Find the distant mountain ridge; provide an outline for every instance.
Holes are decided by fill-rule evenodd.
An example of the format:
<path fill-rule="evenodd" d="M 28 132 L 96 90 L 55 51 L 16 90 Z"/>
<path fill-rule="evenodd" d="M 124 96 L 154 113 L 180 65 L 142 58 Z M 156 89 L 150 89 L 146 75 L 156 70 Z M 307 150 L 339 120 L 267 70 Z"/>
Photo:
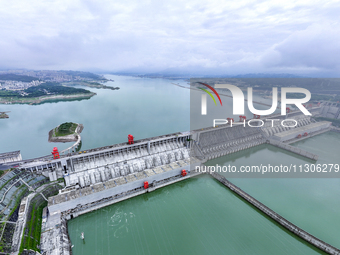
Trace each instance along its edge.
<path fill-rule="evenodd" d="M 211 75 L 199 74 L 201 75 L 186 73 L 170 73 L 166 72 L 150 73 L 131 73 L 121 72 L 119 73 L 113 73 L 111 74 L 128 75 L 155 78 L 309 78 L 306 76 L 301 76 L 292 74 L 284 73 L 273 74 L 269 73 L 251 73 L 247 74 L 229 75 Z"/>
<path fill-rule="evenodd" d="M 245 74 L 233 76 L 230 76 L 230 78 L 308 78 L 305 76 L 300 76 L 292 74 L 285 73 L 277 74 L 259 73 L 252 73 L 248 74 Z"/>

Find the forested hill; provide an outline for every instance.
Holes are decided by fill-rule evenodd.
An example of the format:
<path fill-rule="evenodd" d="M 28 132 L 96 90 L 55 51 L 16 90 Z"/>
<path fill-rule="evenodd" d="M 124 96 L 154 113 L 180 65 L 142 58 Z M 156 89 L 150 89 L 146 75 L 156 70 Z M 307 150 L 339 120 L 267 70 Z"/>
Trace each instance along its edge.
<path fill-rule="evenodd" d="M 26 89 L 21 92 L 13 91 L 0 91 L 0 96 L 5 97 L 21 97 L 23 98 L 36 97 L 48 95 L 62 95 L 83 94 L 90 94 L 91 92 L 87 90 L 78 88 L 69 87 L 63 86 L 58 83 L 52 82 L 46 82 L 36 86 L 30 87 Z"/>
<path fill-rule="evenodd" d="M 38 78 L 30 76 L 25 75 L 9 74 L 0 74 L 0 80 L 4 80 L 4 81 L 8 80 L 15 81 L 28 82 L 32 82 L 34 80 L 39 80 Z"/>

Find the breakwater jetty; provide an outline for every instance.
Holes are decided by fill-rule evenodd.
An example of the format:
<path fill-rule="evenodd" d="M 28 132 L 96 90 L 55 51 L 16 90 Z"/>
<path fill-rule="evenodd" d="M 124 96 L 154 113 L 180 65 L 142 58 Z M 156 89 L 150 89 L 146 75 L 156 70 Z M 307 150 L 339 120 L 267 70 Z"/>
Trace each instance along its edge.
<path fill-rule="evenodd" d="M 299 148 L 292 146 L 288 144 L 282 143 L 275 140 L 269 139 L 268 142 L 270 144 L 277 147 L 302 156 L 312 160 L 316 160 L 318 159 L 318 155 L 314 154 Z"/>
<path fill-rule="evenodd" d="M 260 202 L 238 187 L 230 182 L 225 177 L 215 172 L 210 174 L 214 178 L 224 185 L 232 191 L 244 199 L 258 209 L 271 218 L 291 232 L 311 244 L 323 251 L 333 255 L 337 255 L 340 254 L 340 250 L 321 240 L 305 231 L 289 221 L 284 218 Z"/>

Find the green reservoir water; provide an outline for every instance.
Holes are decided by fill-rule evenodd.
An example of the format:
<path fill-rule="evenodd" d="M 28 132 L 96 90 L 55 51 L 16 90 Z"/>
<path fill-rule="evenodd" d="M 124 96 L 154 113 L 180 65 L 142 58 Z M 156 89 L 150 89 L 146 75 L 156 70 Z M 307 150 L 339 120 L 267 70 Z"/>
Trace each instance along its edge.
<path fill-rule="evenodd" d="M 283 229 L 213 179 L 200 177 L 172 185 L 87 214 L 69 221 L 69 233 L 73 246 L 73 255 L 102 254 L 238 254 L 316 254 L 321 253 Z M 200 109 L 190 109 L 190 91 L 173 85 L 171 80 L 106 75 L 115 82 L 108 82 L 107 85 L 122 88 L 118 91 L 89 88 L 98 94 L 89 100 L 47 103 L 40 105 L 0 105 L 0 111 L 11 111 L 8 119 L 0 120 L 0 153 L 9 151 L 20 150 L 24 159 L 50 154 L 54 145 L 61 149 L 67 148 L 71 143 L 47 143 L 49 130 L 64 122 L 72 121 L 84 124 L 82 135 L 83 150 L 127 141 L 127 135 L 132 134 L 138 139 L 190 130 L 190 111 Z M 321 239 L 340 248 L 340 222 L 338 218 L 340 214 L 340 179 L 292 178 L 235 178 L 230 180 L 260 201 L 295 224 Z M 207 165 L 232 164 L 237 166 L 264 163 L 311 163 L 303 158 L 268 145 L 263 145 L 206 162 Z M 319 155 L 318 163 L 339 163 L 339 150 L 340 134 L 328 132 L 293 145 Z M 86 244 L 81 243 L 80 232 L 85 232 Z M 223 98 L 223 105 L 232 105 L 231 99 Z M 186 81 L 180 80 L 175 82 L 185 85 Z M 224 115 L 231 116 L 231 110 Z"/>
<path fill-rule="evenodd" d="M 68 222 L 69 234 L 72 242 L 74 255 L 101 254 L 227 254 L 319 254 L 321 253 L 298 239 L 256 210 L 213 179 L 206 177 L 200 177 L 172 185 L 107 207 L 76 218 Z M 80 238 L 81 232 L 85 232 L 85 244 Z"/>
<path fill-rule="evenodd" d="M 171 133 L 190 130 L 189 121 L 189 90 L 173 85 L 171 80 L 142 78 L 111 75 L 105 77 L 115 80 L 104 84 L 108 86 L 120 87 L 120 90 L 85 88 L 98 94 L 90 99 L 78 101 L 66 101 L 46 103 L 39 105 L 0 105 L 0 111 L 11 111 L 8 119 L 0 119 L 0 153 L 10 151 L 21 150 L 23 159 L 38 157 L 50 154 L 55 145 L 61 150 L 68 147 L 73 143 L 48 143 L 48 132 L 53 128 L 64 122 L 74 122 L 84 124 L 84 129 L 82 133 L 82 150 L 105 146 L 123 142 L 127 142 L 127 135 L 132 134 L 136 140 Z M 186 84 L 185 80 L 179 80 L 175 83 Z"/>
<path fill-rule="evenodd" d="M 104 83 L 108 86 L 120 87 L 120 90 L 97 89 L 82 87 L 98 94 L 87 100 L 83 100 L 52 102 L 36 105 L 0 105 L 0 111 L 11 111 L 8 119 L 0 119 L 0 153 L 20 150 L 24 159 L 39 157 L 50 154 L 55 145 L 61 150 L 67 148 L 73 143 L 48 143 L 48 132 L 55 127 L 65 122 L 74 122 L 84 124 L 84 129 L 82 133 L 82 150 L 90 149 L 119 143 L 127 142 L 127 134 L 133 134 L 135 140 L 178 132 L 188 131 L 199 126 L 190 126 L 190 111 L 199 109 L 190 109 L 190 90 L 181 88 L 172 84 L 174 83 L 188 86 L 188 81 L 178 80 L 154 79 L 112 75 L 104 76 L 115 81 Z M 232 115 L 232 108 L 230 106 L 224 113 L 226 117 Z M 230 98 L 225 97 L 224 102 L 228 105 L 232 105 Z M 247 117 L 252 115 L 247 111 Z"/>
<path fill-rule="evenodd" d="M 296 225 L 322 240 L 327 242 L 340 249 L 340 237 L 339 233 L 340 225 L 339 217 L 340 213 L 340 178 L 233 178 L 229 179 L 229 180 L 282 216 Z M 270 163 L 275 165 L 286 164 L 297 164 L 311 163 L 303 158 L 287 152 L 281 149 L 268 145 L 262 145 L 260 146 L 209 161 L 205 164 L 210 165 L 226 165 L 231 164 L 236 166 L 245 165 L 253 165 L 266 164 Z M 340 163 L 339 156 L 340 133 L 328 132 L 294 144 L 293 145 L 319 155 L 319 158 L 316 164 L 331 163 Z M 228 173 L 221 174 L 228 178 Z"/>

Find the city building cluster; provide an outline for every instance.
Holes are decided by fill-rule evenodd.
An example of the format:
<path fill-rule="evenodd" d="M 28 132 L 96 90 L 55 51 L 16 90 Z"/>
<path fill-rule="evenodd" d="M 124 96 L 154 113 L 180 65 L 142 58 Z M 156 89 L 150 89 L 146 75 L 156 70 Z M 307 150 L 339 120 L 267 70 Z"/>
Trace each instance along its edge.
<path fill-rule="evenodd" d="M 53 82 L 60 83 L 64 82 L 81 81 L 91 81 L 104 79 L 103 77 L 91 73 L 85 72 L 76 71 L 42 70 L 8 70 L 6 71 L 0 71 L 0 90 L 22 91 L 28 88 L 33 86 L 37 86 L 45 82 Z M 8 78 L 2 78 L 1 75 L 19 75 L 24 77 L 29 80 L 14 79 Z"/>
<path fill-rule="evenodd" d="M 30 82 L 14 81 L 10 80 L 0 80 L 0 90 L 6 89 L 5 90 L 19 91 L 27 89 L 27 88 L 40 85 L 44 81 L 36 80 Z"/>

